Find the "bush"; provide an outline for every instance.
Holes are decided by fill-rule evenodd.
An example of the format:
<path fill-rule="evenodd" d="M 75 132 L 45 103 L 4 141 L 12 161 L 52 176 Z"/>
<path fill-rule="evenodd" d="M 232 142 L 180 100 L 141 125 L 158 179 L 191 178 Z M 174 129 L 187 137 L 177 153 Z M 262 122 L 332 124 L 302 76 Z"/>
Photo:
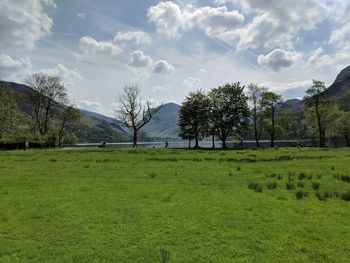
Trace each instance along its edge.
<path fill-rule="evenodd" d="M 292 183 L 286 183 L 286 188 L 287 190 L 291 190 L 295 189 L 295 185 Z"/>
<path fill-rule="evenodd" d="M 267 188 L 271 190 L 272 189 L 276 189 L 277 187 L 277 183 L 275 182 L 271 183 L 269 183 L 267 184 Z"/>
<path fill-rule="evenodd" d="M 316 182 L 312 182 L 312 186 L 313 190 L 319 190 L 320 186 L 320 183 Z"/>
<path fill-rule="evenodd" d="M 308 192 L 301 191 L 297 191 L 295 195 L 296 195 L 296 199 L 302 199 L 308 196 Z"/>

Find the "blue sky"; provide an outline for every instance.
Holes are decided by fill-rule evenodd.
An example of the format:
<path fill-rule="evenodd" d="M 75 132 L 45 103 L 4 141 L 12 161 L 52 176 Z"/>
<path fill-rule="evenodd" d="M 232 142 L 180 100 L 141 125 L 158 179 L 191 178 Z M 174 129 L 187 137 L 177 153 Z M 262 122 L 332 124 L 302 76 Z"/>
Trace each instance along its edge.
<path fill-rule="evenodd" d="M 350 10 L 350 4 L 343 0 L 198 0 L 157 1 L 153 0 L 99 0 L 0 0 L 0 79 L 22 82 L 25 76 L 34 72 L 43 72 L 61 77 L 75 103 L 80 107 L 110 115 L 117 106 L 118 96 L 125 85 L 138 84 L 144 97 L 159 102 L 180 102 L 188 92 L 201 88 L 207 90 L 227 82 L 258 83 L 283 95 L 285 99 L 303 96 L 305 90 L 313 79 L 323 80 L 330 85 L 340 70 L 350 64 L 350 19 L 347 15 Z"/>

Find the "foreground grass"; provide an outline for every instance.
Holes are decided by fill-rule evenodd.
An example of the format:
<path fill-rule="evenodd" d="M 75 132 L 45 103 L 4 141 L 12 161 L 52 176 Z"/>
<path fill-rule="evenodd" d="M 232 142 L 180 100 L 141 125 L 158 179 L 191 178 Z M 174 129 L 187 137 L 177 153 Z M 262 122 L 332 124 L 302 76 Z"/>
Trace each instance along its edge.
<path fill-rule="evenodd" d="M 350 151 L 346 149 L 291 149 L 224 151 L 198 151 L 151 149 L 76 149 L 18 152 L 0 152 L 0 262 L 231 262 L 347 262 L 350 255 L 350 203 L 347 198 L 350 185 L 346 178 L 350 175 Z"/>

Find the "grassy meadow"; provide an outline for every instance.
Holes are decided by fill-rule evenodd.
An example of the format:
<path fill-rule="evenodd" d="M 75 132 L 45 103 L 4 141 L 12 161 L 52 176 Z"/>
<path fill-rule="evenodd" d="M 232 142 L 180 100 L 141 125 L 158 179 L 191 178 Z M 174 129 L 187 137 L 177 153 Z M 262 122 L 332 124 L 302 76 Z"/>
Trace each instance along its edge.
<path fill-rule="evenodd" d="M 350 149 L 295 149 L 289 148 L 254 150 L 230 150 L 226 151 L 158 149 L 105 149 L 40 150 L 0 152 L 0 262 L 350 262 Z"/>

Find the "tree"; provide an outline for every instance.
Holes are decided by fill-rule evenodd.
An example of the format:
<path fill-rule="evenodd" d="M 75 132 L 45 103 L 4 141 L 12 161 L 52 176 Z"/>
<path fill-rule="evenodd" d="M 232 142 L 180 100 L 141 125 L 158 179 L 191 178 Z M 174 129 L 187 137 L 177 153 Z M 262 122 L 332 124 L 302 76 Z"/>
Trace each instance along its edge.
<path fill-rule="evenodd" d="M 340 114 L 339 118 L 337 118 L 335 128 L 338 133 L 338 136 L 344 137 L 347 148 L 348 147 L 350 147 L 350 112 L 346 112 L 342 111 Z"/>
<path fill-rule="evenodd" d="M 0 137 L 12 135 L 14 133 L 20 119 L 21 121 L 22 115 L 19 110 L 18 105 L 18 97 L 16 93 L 9 88 L 5 83 L 1 82 L 0 85 Z"/>
<path fill-rule="evenodd" d="M 161 109 L 162 105 L 154 107 L 150 101 L 142 102 L 140 95 L 140 91 L 136 84 L 131 86 L 125 86 L 122 93 L 119 98 L 120 105 L 116 112 L 118 118 L 120 118 L 123 123 L 127 128 L 132 129 L 133 135 L 133 147 L 137 147 L 138 136 L 138 132 L 148 123 L 149 123 L 156 113 Z"/>
<path fill-rule="evenodd" d="M 247 102 L 248 98 L 244 95 L 244 87 L 241 86 L 240 81 L 232 84 L 228 83 L 212 90 L 209 94 L 211 105 L 211 109 L 210 120 L 212 123 L 215 130 L 215 134 L 221 139 L 223 148 L 227 148 L 226 141 L 228 137 L 234 133 L 240 137 L 245 129 L 247 128 L 249 113 L 248 105 Z"/>
<path fill-rule="evenodd" d="M 251 104 L 251 114 L 253 125 L 254 133 L 254 137 L 256 142 L 256 146 L 260 148 L 260 144 L 259 141 L 262 133 L 263 123 L 264 108 L 263 101 L 263 93 L 267 91 L 266 88 L 258 86 L 259 85 L 253 83 L 248 85 L 248 98 Z"/>
<path fill-rule="evenodd" d="M 83 126 L 82 119 L 82 115 L 80 111 L 70 104 L 69 106 L 65 106 L 61 109 L 59 113 L 59 117 L 57 121 L 57 126 L 58 134 L 57 138 L 58 142 L 58 146 L 61 146 L 63 141 L 65 140 L 65 137 L 71 137 L 70 135 L 77 131 Z"/>
<path fill-rule="evenodd" d="M 330 104 L 330 100 L 328 96 L 325 91 L 327 90 L 324 82 L 313 80 L 313 85 L 306 92 L 307 94 L 304 99 L 306 106 L 314 112 L 317 123 L 319 142 L 319 147 L 324 147 L 326 144 L 326 129 L 325 125 L 324 120 L 327 114 L 326 106 Z"/>
<path fill-rule="evenodd" d="M 179 122 L 180 132 L 180 136 L 184 139 L 195 139 L 195 148 L 199 148 L 199 140 L 203 138 L 208 135 L 209 129 L 208 115 L 209 107 L 209 100 L 205 93 L 201 90 L 194 92 L 190 92 L 182 104 L 180 111 Z"/>
<path fill-rule="evenodd" d="M 273 92 L 269 91 L 265 91 L 262 95 L 262 103 L 265 110 L 266 115 L 270 117 L 269 118 L 264 120 L 263 124 L 266 130 L 269 133 L 270 137 L 270 147 L 274 147 L 275 143 L 276 125 L 276 110 L 278 106 L 281 102 L 283 98 L 279 95 Z"/>
<path fill-rule="evenodd" d="M 25 82 L 31 89 L 26 92 L 26 98 L 25 111 L 31 118 L 34 131 L 38 131 L 40 135 L 44 136 L 47 135 L 52 127 L 54 119 L 56 116 L 60 106 L 64 105 L 68 100 L 65 87 L 61 82 L 59 77 L 51 76 L 41 73 L 38 73 L 27 76 Z"/>

